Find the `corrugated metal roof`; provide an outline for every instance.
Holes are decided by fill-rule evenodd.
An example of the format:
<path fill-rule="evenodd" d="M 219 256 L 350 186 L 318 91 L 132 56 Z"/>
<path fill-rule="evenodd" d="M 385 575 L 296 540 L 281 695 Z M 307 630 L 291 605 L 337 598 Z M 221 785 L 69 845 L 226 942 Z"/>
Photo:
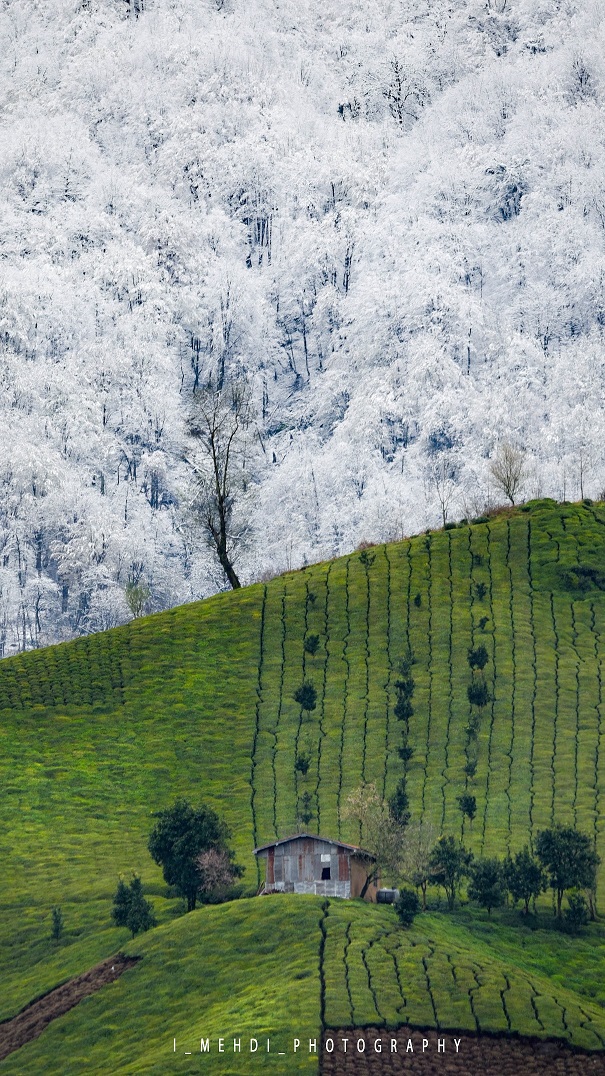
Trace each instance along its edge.
<path fill-rule="evenodd" d="M 269 843 L 254 849 L 254 854 L 300 839 L 310 839 L 343 848 L 362 856 L 375 860 L 376 856 L 363 848 L 334 839 L 323 837 L 319 835 L 302 832 Z"/>

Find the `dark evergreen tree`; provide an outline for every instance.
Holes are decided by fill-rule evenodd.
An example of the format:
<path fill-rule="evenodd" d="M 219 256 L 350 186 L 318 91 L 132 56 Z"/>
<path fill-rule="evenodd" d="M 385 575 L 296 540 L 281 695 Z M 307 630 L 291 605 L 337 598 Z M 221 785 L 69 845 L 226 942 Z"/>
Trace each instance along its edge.
<path fill-rule="evenodd" d="M 317 693 L 312 681 L 306 681 L 294 692 L 294 699 L 303 709 L 310 712 L 316 708 Z"/>
<path fill-rule="evenodd" d="M 399 781 L 396 789 L 393 795 L 388 800 L 389 811 L 394 821 L 403 826 L 407 825 L 410 815 L 408 808 L 409 804 L 409 799 L 406 787 L 406 779 L 404 775 Z"/>
<path fill-rule="evenodd" d="M 64 921 L 62 911 L 60 907 L 56 906 L 52 910 L 52 917 L 51 938 L 58 943 L 64 931 Z"/>
<path fill-rule="evenodd" d="M 414 754 L 414 749 L 407 741 L 404 737 L 404 741 L 398 749 L 398 753 L 399 757 L 405 765 L 411 760 Z"/>
<path fill-rule="evenodd" d="M 300 825 L 307 826 L 312 820 L 314 816 L 314 813 L 312 809 L 312 796 L 309 791 L 305 791 L 298 801 L 297 810 L 297 820 Z"/>
<path fill-rule="evenodd" d="M 464 793 L 457 797 L 457 802 L 460 810 L 464 817 L 468 817 L 471 825 L 476 815 L 477 808 L 476 797 L 468 793 Z"/>
<path fill-rule="evenodd" d="M 481 708 L 488 704 L 490 698 L 486 683 L 482 680 L 476 680 L 467 686 L 467 693 L 470 704 Z"/>
<path fill-rule="evenodd" d="M 112 918 L 116 926 L 121 927 L 126 926 L 131 897 L 130 886 L 120 879 L 114 897 L 112 911 Z"/>
<path fill-rule="evenodd" d="M 483 670 L 488 662 L 488 652 L 484 645 L 480 645 L 479 647 L 469 649 L 468 654 L 468 662 L 471 669 Z"/>
<path fill-rule="evenodd" d="M 130 886 L 130 900 L 126 924 L 133 937 L 140 932 L 144 932 L 157 925 L 157 921 L 154 914 L 152 904 L 144 898 L 141 880 L 136 875 L 132 880 Z"/>
<path fill-rule="evenodd" d="M 112 910 L 112 917 L 116 926 L 126 926 L 131 932 L 133 937 L 141 931 L 146 931 L 157 924 L 152 904 L 144 898 L 141 879 L 134 874 L 129 886 L 120 878 L 114 899 Z"/>
<path fill-rule="evenodd" d="M 296 756 L 295 763 L 295 770 L 305 776 L 309 770 L 310 762 L 310 757 L 306 754 L 301 753 Z"/>

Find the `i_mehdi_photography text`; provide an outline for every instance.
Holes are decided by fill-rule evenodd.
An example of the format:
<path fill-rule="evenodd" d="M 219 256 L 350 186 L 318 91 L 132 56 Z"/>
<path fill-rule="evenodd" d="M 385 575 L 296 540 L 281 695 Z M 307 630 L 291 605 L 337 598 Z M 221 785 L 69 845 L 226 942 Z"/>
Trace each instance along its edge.
<path fill-rule="evenodd" d="M 366 1053 L 407 1055 L 412 1054 L 448 1055 L 461 1053 L 462 1037 L 425 1031 L 406 1034 L 387 1032 L 381 1035 L 365 1034 L 354 1031 L 349 1035 L 338 1033 L 324 1035 L 322 1039 L 293 1035 L 285 1039 L 280 1036 L 279 1040 L 261 1035 L 252 1037 L 227 1034 L 220 1036 L 199 1036 L 194 1043 L 172 1038 L 171 1047 L 173 1054 L 192 1057 L 194 1053 L 204 1054 L 247 1055 L 261 1059 L 269 1055 L 281 1057 L 291 1054 L 307 1053 L 311 1055 L 340 1053 L 362 1055 Z"/>

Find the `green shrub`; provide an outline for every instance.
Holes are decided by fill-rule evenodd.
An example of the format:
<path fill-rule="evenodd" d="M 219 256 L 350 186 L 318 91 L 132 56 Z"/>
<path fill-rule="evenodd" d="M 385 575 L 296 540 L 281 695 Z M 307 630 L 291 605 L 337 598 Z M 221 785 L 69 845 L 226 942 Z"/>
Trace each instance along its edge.
<path fill-rule="evenodd" d="M 571 892 L 567 898 L 568 905 L 563 914 L 566 927 L 573 933 L 577 933 L 583 926 L 587 925 L 589 919 L 587 903 L 583 895 L 577 892 Z"/>
<path fill-rule="evenodd" d="M 60 907 L 56 906 L 52 910 L 52 915 L 51 938 L 54 942 L 59 942 L 64 930 L 64 921 L 62 911 Z"/>
<path fill-rule="evenodd" d="M 408 888 L 402 888 L 398 898 L 394 905 L 397 916 L 402 927 L 409 928 L 412 924 L 415 917 L 420 911 L 420 902 L 416 893 L 412 890 Z"/>
<path fill-rule="evenodd" d="M 312 656 L 314 656 L 317 652 L 319 645 L 320 638 L 319 635 L 313 634 L 307 636 L 304 641 L 304 650 Z"/>

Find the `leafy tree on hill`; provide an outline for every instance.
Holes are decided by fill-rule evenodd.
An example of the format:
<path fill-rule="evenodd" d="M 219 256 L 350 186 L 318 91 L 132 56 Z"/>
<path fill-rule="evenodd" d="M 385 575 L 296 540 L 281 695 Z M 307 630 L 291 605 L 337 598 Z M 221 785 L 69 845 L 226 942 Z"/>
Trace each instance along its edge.
<path fill-rule="evenodd" d="M 128 886 L 121 878 L 113 901 L 112 916 L 115 926 L 126 926 L 131 931 L 133 939 L 137 933 L 148 930 L 158 924 L 154 915 L 152 904 L 144 898 L 141 879 L 135 875 Z"/>
<path fill-rule="evenodd" d="M 125 597 L 133 618 L 137 619 L 142 616 L 151 593 L 149 587 L 141 583 L 137 583 L 130 581 L 125 588 Z"/>
<path fill-rule="evenodd" d="M 530 900 L 534 900 L 547 888 L 548 880 L 544 870 L 531 854 L 527 845 L 515 855 L 514 859 L 509 856 L 504 863 L 504 876 L 507 887 L 514 901 L 524 900 L 524 914 L 528 916 Z"/>
<path fill-rule="evenodd" d="M 473 853 L 467 850 L 451 836 L 442 836 L 437 842 L 432 851 L 430 859 L 431 878 L 437 884 L 443 886 L 446 893 L 449 910 L 453 910 L 456 896 L 463 878 L 467 876 L 473 859 Z"/>
<path fill-rule="evenodd" d="M 560 919 L 562 915 L 561 906 L 564 893 L 566 889 L 594 889 L 596 882 L 596 872 L 600 860 L 589 837 L 573 828 L 556 825 L 552 828 L 539 832 L 536 844 L 536 850 L 538 858 L 548 874 L 550 885 L 556 895 L 556 916 Z"/>
<path fill-rule="evenodd" d="M 153 860 L 162 867 L 164 878 L 168 885 L 174 886 L 178 894 L 186 899 L 188 912 L 195 908 L 201 880 L 198 858 L 200 854 L 212 849 L 219 853 L 224 852 L 231 863 L 234 876 L 239 877 L 243 869 L 233 864 L 234 853 L 228 848 L 229 830 L 213 809 L 203 804 L 196 808 L 183 799 L 178 799 L 172 806 L 157 813 L 158 820 L 149 838 L 148 847 Z"/>
<path fill-rule="evenodd" d="M 492 908 L 498 907 L 504 903 L 506 896 L 506 889 L 504 873 L 502 865 L 497 858 L 483 858 L 474 861 L 471 865 L 469 870 L 470 880 L 468 888 L 468 897 L 487 909 L 488 915 L 491 915 Z"/>

